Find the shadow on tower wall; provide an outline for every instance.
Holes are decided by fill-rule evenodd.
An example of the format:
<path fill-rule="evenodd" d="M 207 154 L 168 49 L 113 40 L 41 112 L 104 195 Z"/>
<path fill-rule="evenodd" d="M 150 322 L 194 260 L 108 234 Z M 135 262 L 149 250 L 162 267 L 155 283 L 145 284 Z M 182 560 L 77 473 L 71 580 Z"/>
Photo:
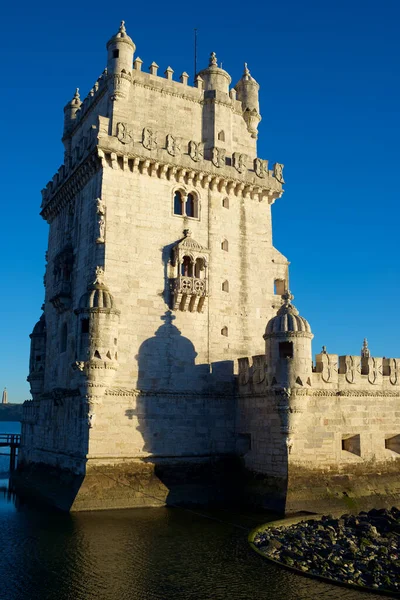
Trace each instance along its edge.
<path fill-rule="evenodd" d="M 143 342 L 136 357 L 138 364 L 137 396 L 135 408 L 126 410 L 126 416 L 132 420 L 137 419 L 137 428 L 143 439 L 143 464 L 147 465 L 148 474 L 155 479 L 149 489 L 151 494 L 158 495 L 161 504 L 206 504 L 225 501 L 226 490 L 230 488 L 235 460 L 235 399 L 233 361 L 225 361 L 209 364 L 196 364 L 197 353 L 193 344 L 173 323 L 175 316 L 168 310 L 161 318 L 163 322 L 152 337 Z"/>

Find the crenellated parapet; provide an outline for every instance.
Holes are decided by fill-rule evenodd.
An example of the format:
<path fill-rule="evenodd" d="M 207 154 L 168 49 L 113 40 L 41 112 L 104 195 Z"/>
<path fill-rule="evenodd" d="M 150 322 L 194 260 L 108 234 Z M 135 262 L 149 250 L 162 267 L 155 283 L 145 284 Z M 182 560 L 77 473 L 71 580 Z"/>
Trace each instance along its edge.
<path fill-rule="evenodd" d="M 393 387 L 400 386 L 400 358 L 387 358 L 357 355 L 347 355 L 339 356 L 336 354 L 328 354 L 324 348 L 321 353 L 316 355 L 316 362 L 312 379 L 313 387 L 330 387 L 334 386 L 338 388 L 343 392 L 357 388 L 366 389 L 375 389 L 379 388 L 387 390 Z"/>

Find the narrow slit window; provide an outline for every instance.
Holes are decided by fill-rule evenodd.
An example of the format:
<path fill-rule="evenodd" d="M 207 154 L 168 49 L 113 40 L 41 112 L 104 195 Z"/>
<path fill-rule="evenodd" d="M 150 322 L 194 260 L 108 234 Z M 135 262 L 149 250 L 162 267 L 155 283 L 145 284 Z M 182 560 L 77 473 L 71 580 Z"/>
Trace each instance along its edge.
<path fill-rule="evenodd" d="M 62 327 L 61 334 L 60 352 L 62 353 L 66 351 L 67 347 L 67 340 L 68 332 L 67 325 L 65 322 Z"/>
<path fill-rule="evenodd" d="M 229 248 L 229 245 L 228 240 L 224 239 L 221 244 L 221 249 L 224 251 L 228 252 Z"/>
<path fill-rule="evenodd" d="M 227 292 L 229 292 L 229 283 L 226 279 L 222 284 L 222 291 Z"/>

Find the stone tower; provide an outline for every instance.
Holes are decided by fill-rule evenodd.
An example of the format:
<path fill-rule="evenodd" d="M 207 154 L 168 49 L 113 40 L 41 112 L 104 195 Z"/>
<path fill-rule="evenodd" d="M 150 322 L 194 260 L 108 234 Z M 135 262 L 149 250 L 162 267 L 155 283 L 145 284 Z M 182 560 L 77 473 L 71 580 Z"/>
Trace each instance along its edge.
<path fill-rule="evenodd" d="M 235 358 L 264 351 L 260 332 L 275 314 L 287 285 L 288 260 L 272 246 L 271 204 L 282 195 L 283 165 L 275 164 L 272 169 L 257 154 L 257 129 L 260 118 L 258 87 L 246 64 L 243 76 L 232 89 L 230 75 L 220 67 L 213 52 L 208 67 L 200 71 L 192 88 L 184 71 L 176 81 L 171 66 L 161 76 L 154 61 L 146 73 L 123 23 L 107 44 L 107 66 L 83 101 L 78 90 L 64 108 L 64 163 L 42 193 L 41 215 L 50 226 L 46 271 L 44 312 L 31 335 L 29 378 L 33 400 L 26 405 L 19 469 L 33 487 L 43 465 L 50 465 L 60 472 L 56 485 L 74 475 L 76 486 L 59 501 L 65 507 L 127 506 L 163 502 L 171 491 L 168 477 L 159 472 L 172 461 L 187 482 L 195 466 L 235 452 L 233 385 Z M 104 497 L 101 470 L 112 469 L 113 476 L 144 477 L 149 485 L 147 493 L 115 491 Z"/>

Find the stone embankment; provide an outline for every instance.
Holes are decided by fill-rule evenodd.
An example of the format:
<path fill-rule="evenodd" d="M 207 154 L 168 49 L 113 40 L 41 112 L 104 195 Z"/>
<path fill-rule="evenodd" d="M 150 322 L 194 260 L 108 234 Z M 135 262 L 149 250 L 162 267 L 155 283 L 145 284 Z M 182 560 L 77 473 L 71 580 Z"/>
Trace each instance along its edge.
<path fill-rule="evenodd" d="M 267 557 L 309 575 L 324 577 L 343 584 L 361 586 L 383 591 L 400 592 L 400 510 L 393 508 L 360 512 L 357 516 L 346 514 L 339 518 L 324 515 L 320 520 L 312 519 L 288 526 L 267 526 L 262 530 L 258 530 L 253 539 L 254 546 Z"/>

